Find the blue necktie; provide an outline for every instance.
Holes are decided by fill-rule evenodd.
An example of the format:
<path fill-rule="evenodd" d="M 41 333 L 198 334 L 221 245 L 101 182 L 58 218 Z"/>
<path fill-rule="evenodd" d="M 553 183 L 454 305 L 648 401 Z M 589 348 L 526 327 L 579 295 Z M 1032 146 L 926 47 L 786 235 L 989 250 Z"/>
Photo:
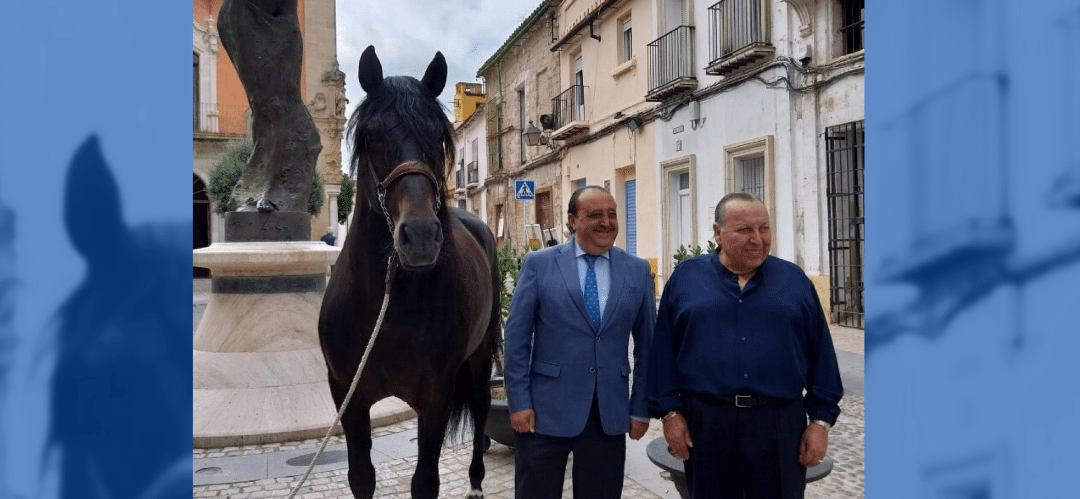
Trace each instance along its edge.
<path fill-rule="evenodd" d="M 585 279 L 584 291 L 584 301 L 591 318 L 593 328 L 598 332 L 601 324 L 600 316 L 601 318 L 598 295 L 598 288 L 595 270 L 595 262 L 598 257 L 593 255 L 586 254 L 584 255 L 588 268 Z"/>

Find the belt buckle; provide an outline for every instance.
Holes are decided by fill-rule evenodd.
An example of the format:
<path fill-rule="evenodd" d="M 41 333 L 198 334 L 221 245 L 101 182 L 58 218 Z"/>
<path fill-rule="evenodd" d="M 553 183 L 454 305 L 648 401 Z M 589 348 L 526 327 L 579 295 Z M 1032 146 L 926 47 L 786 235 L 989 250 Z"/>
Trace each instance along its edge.
<path fill-rule="evenodd" d="M 751 396 L 745 395 L 736 395 L 735 398 L 735 406 L 739 408 L 749 408 L 753 406 L 749 405 L 740 405 L 739 401 L 740 397 L 747 399 L 751 398 Z"/>

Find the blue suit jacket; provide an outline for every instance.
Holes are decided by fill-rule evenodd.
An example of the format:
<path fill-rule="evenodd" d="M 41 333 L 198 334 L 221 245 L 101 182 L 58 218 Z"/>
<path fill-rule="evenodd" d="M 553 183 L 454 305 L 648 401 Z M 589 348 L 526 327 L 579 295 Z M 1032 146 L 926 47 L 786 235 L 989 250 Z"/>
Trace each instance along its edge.
<path fill-rule="evenodd" d="M 585 426 L 595 393 L 605 433 L 612 435 L 628 432 L 631 415 L 646 419 L 646 366 L 655 318 L 654 288 L 648 263 L 613 246 L 610 252 L 611 284 L 600 330 L 594 332 L 583 299 L 574 251 L 574 239 L 566 243 L 526 255 L 515 291 L 504 331 L 504 376 L 510 411 L 533 409 L 536 414 L 536 433 L 562 437 L 578 436 Z M 630 386 L 629 337 L 634 337 L 634 360 L 632 397 L 628 391 Z"/>

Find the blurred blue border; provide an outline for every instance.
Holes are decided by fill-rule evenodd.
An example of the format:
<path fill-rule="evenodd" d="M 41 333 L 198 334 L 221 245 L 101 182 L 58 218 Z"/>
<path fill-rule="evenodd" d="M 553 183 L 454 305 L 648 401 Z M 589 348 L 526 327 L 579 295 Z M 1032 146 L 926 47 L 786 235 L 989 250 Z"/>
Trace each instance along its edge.
<path fill-rule="evenodd" d="M 103 1 L 89 2 L 4 2 L 0 25 L 0 55 L 5 76 L 0 79 L 0 100 L 4 115 L 0 123 L 0 202 L 15 211 L 14 256 L 18 283 L 12 328 L 17 336 L 15 369 L 27 366 L 29 354 L 42 351 L 59 303 L 83 277 L 84 265 L 71 248 L 61 221 L 64 174 L 77 146 L 91 134 L 98 134 L 105 156 L 120 184 L 124 217 L 129 226 L 181 221 L 190 226 L 190 141 L 188 88 L 188 4 L 181 2 Z M 5 391 L 0 483 L 7 483 L 11 493 L 35 496 L 48 492 L 36 490 L 37 462 L 26 455 L 42 437 L 47 393 L 23 383 Z M 189 307 L 190 289 L 157 289 L 182 311 Z M 190 435 L 190 427 L 160 428 L 161 432 Z M 114 400 L 119 406 L 139 404 L 138 396 Z M 147 435 L 147 445 L 156 445 L 154 435 Z M 178 386 L 176 392 L 191 394 L 190 389 Z"/>
<path fill-rule="evenodd" d="M 866 9 L 867 84 L 866 97 L 867 326 L 866 333 L 866 497 L 976 499 L 1080 496 L 1075 478 L 1080 466 L 1076 425 L 1080 420 L 1080 328 L 1076 325 L 1080 275 L 1080 45 L 1080 0 L 874 1 Z"/>

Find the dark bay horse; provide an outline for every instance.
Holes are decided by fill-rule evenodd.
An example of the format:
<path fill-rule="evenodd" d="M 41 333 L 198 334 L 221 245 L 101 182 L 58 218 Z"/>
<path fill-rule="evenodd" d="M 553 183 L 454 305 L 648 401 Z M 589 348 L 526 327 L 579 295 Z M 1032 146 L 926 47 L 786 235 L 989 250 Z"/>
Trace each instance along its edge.
<path fill-rule="evenodd" d="M 457 429 L 470 417 L 474 424 L 469 497 L 482 497 L 484 426 L 490 402 L 488 384 L 499 325 L 499 285 L 494 239 L 488 227 L 473 214 L 446 205 L 446 167 L 454 162 L 452 127 L 437 99 L 446 82 L 446 62 L 438 52 L 420 81 L 403 75 L 385 78 L 373 47 L 368 47 L 359 61 L 359 80 L 367 95 L 351 116 L 348 130 L 353 144 L 351 167 L 357 182 L 356 214 L 324 296 L 319 322 L 319 333 L 333 399 L 340 409 L 376 322 L 387 285 L 388 257 L 394 268 L 387 314 L 357 388 L 342 418 L 348 449 L 350 486 L 355 497 L 371 498 L 375 490 L 375 471 L 371 461 L 370 406 L 379 400 L 393 395 L 407 402 L 418 413 L 418 460 L 410 487 L 413 498 L 437 498 L 439 489 L 438 460 L 449 427 Z"/>

